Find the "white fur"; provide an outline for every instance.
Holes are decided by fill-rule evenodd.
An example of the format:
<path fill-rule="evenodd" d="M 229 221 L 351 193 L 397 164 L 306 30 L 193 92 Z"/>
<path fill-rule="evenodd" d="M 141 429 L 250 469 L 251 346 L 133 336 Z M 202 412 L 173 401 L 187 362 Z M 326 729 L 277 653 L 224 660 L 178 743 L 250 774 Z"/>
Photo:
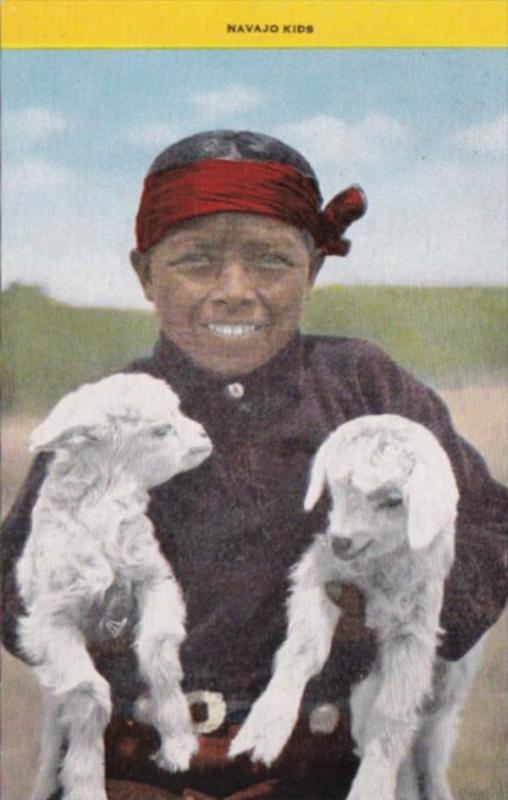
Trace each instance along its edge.
<path fill-rule="evenodd" d="M 353 736 L 362 760 L 348 798 L 354 800 L 452 800 L 446 776 L 453 739 L 454 725 L 478 658 L 474 651 L 457 664 L 447 664 L 436 657 L 444 583 L 452 563 L 458 491 L 449 460 L 434 436 L 419 424 L 394 415 L 365 416 L 346 423 L 331 434 L 316 454 L 304 507 L 310 511 L 327 486 L 332 500 L 327 533 L 318 536 L 292 572 L 292 588 L 288 603 L 288 633 L 275 658 L 273 676 L 265 692 L 259 697 L 231 746 L 231 757 L 250 751 L 253 759 L 270 765 L 281 752 L 294 727 L 307 681 L 320 672 L 328 658 L 340 610 L 329 598 L 324 587 L 331 581 L 355 584 L 366 597 L 366 624 L 378 634 L 378 658 L 369 676 L 354 688 L 351 700 Z"/>
<path fill-rule="evenodd" d="M 188 705 L 182 692 L 179 647 L 185 635 L 185 608 L 180 588 L 167 561 L 163 557 L 146 513 L 149 489 L 202 462 L 211 453 L 211 444 L 201 425 L 181 413 L 177 395 L 162 381 L 146 375 L 116 375 L 83 387 L 62 399 L 32 435 L 31 450 L 55 452 L 33 512 L 31 531 L 17 569 L 18 585 L 28 614 L 18 624 L 22 649 L 33 664 L 45 696 L 40 759 L 32 800 L 46 800 L 57 787 L 62 745 L 68 743 L 60 775 L 64 800 L 105 800 L 103 733 L 111 712 L 110 687 L 94 666 L 86 646 L 87 627 L 95 616 L 110 631 L 119 632 L 128 620 L 103 619 L 112 597 L 129 598 L 138 607 L 135 645 L 140 671 L 150 690 L 150 718 L 162 738 L 157 764 L 171 771 L 186 769 L 196 746 Z"/>

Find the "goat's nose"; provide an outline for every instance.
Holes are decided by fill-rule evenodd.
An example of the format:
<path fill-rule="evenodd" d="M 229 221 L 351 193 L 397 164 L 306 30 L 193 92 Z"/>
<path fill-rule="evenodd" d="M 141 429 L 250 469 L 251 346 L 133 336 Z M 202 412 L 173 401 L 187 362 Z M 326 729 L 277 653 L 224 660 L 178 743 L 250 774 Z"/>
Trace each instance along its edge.
<path fill-rule="evenodd" d="M 348 552 L 351 547 L 352 543 L 352 539 L 348 537 L 334 536 L 332 540 L 332 549 L 336 556 L 340 556 L 344 555 Z"/>
<path fill-rule="evenodd" d="M 200 444 L 205 447 L 210 447 L 212 446 L 212 442 L 210 438 L 204 428 L 200 430 L 199 435 Z"/>
<path fill-rule="evenodd" d="M 210 439 L 205 429 L 200 425 L 199 428 L 196 432 L 195 445 L 191 448 L 192 452 L 202 452 L 205 450 L 212 450 L 212 444 Z"/>
<path fill-rule="evenodd" d="M 203 425 L 195 420 L 189 420 L 189 425 L 188 429 L 189 435 L 192 435 L 195 440 L 205 439 L 209 438 L 207 433 Z"/>

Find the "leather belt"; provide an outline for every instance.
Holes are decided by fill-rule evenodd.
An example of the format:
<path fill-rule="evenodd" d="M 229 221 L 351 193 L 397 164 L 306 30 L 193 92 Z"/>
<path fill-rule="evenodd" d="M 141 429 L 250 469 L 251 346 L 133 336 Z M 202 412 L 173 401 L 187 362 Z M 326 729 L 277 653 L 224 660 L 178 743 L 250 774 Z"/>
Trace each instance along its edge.
<path fill-rule="evenodd" d="M 133 781 L 107 779 L 106 786 L 108 800 L 219 800 L 215 796 L 190 788 L 185 789 L 182 794 L 177 795 L 165 789 Z M 240 791 L 228 796 L 225 800 L 268 800 L 274 797 L 273 791 L 276 781 L 266 781 L 264 782 Z M 61 800 L 62 795 L 61 791 L 51 796 L 48 800 Z"/>
<path fill-rule="evenodd" d="M 190 788 L 185 789 L 181 795 L 176 795 L 164 789 L 132 781 L 114 780 L 107 780 L 106 785 L 108 800 L 218 800 L 215 796 Z M 274 797 L 273 792 L 275 781 L 265 781 L 265 782 L 240 791 L 228 796 L 225 800 L 267 800 Z"/>
<path fill-rule="evenodd" d="M 225 726 L 238 726 L 242 724 L 248 715 L 252 707 L 252 701 L 248 699 L 230 699 L 226 700 L 220 692 L 205 690 L 197 690 L 186 694 L 192 718 L 194 731 L 198 735 L 205 735 L 217 732 Z M 312 734 L 331 733 L 337 728 L 341 714 L 341 706 L 347 706 L 347 700 L 340 703 L 312 703 L 306 702 L 301 705 L 299 715 L 308 720 L 310 730 Z M 136 702 L 134 715 L 137 722 L 150 724 L 149 712 L 149 702 L 147 697 L 142 697 Z"/>
<path fill-rule="evenodd" d="M 225 800 L 268 800 L 276 797 L 275 793 L 277 781 L 275 779 L 254 785 L 226 797 Z M 182 800 L 217 800 L 217 798 L 202 793 L 192 789 L 186 789 L 182 796 Z"/>
<path fill-rule="evenodd" d="M 199 735 L 213 733 L 219 730 L 224 724 L 231 725 L 241 725 L 249 714 L 252 704 L 250 700 L 226 700 L 221 693 L 204 690 L 197 690 L 186 695 L 189 704 L 195 732 Z M 318 704 L 304 703 L 300 709 L 300 716 L 309 718 L 309 725 L 312 733 L 331 733 L 337 727 L 340 717 L 339 704 L 324 703 Z"/>
<path fill-rule="evenodd" d="M 153 787 L 160 787 L 161 795 L 153 795 L 153 800 L 189 800 L 194 795 L 195 799 L 248 800 L 296 797 L 317 800 L 345 798 L 357 763 L 349 730 L 349 714 L 343 713 L 340 718 L 337 728 L 331 735 L 313 735 L 308 717 L 300 717 L 287 747 L 275 765 L 270 770 L 243 757 L 231 760 L 228 756 L 230 744 L 240 726 L 224 724 L 218 732 L 199 736 L 199 752 L 193 759 L 188 773 L 167 773 L 157 768 L 152 758 L 159 745 L 159 737 L 152 726 L 114 717 L 106 731 L 106 771 L 109 778 L 118 781 L 133 781 Z M 143 795 L 139 793 L 139 798 L 126 795 L 125 800 L 142 800 Z M 318 778 L 319 788 L 315 785 Z"/>

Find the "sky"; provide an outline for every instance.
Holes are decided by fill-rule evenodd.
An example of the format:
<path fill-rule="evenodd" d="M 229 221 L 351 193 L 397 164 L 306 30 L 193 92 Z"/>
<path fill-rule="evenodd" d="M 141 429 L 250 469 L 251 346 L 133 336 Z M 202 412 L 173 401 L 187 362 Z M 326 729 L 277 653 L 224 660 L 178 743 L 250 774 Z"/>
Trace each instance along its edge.
<path fill-rule="evenodd" d="M 328 258 L 318 280 L 322 284 L 501 285 L 507 282 L 508 157 L 507 54 L 501 49 L 254 50 L 6 51 L 2 57 L 3 114 L 2 125 L 3 173 L 3 285 L 16 281 L 42 286 L 51 296 L 74 304 L 148 308 L 127 258 L 134 244 L 133 227 L 144 176 L 157 153 L 180 138 L 204 130 L 224 128 L 256 130 L 282 139 L 305 155 L 317 173 L 325 202 L 352 182 L 362 185 L 370 202 L 367 215 L 348 230 L 353 249 L 347 258 Z"/>

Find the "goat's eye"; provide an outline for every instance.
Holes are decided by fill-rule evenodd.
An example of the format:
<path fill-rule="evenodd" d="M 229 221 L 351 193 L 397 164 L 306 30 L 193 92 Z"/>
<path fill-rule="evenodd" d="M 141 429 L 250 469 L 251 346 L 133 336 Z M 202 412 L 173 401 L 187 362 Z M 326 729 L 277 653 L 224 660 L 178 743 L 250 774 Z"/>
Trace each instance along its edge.
<path fill-rule="evenodd" d="M 378 509 L 393 509 L 402 506 L 403 502 L 402 497 L 398 496 L 389 496 L 379 503 Z"/>
<path fill-rule="evenodd" d="M 156 438 L 161 438 L 165 436 L 173 430 L 172 426 L 168 425 L 164 425 L 166 426 L 162 426 L 152 429 L 151 435 Z"/>

